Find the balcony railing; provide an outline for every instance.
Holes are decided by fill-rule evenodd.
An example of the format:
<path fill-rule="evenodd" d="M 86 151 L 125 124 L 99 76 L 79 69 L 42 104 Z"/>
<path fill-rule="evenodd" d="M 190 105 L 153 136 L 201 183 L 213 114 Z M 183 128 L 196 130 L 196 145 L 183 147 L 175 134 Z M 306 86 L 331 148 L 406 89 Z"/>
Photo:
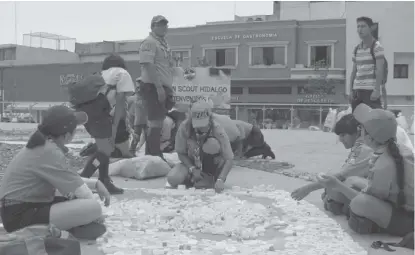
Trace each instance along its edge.
<path fill-rule="evenodd" d="M 295 68 L 291 68 L 291 79 L 302 79 L 306 80 L 311 79 L 320 79 L 318 78 L 327 79 L 343 80 L 347 77 L 345 77 L 346 72 L 344 68 L 326 68 L 306 67 L 303 65 L 296 65 L 296 67 Z"/>

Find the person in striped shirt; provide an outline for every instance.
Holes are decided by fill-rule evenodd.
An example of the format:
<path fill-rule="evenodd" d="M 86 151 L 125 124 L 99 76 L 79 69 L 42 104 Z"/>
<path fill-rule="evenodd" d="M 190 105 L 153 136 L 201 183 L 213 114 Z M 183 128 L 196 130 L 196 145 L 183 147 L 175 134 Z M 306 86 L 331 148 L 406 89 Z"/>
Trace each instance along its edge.
<path fill-rule="evenodd" d="M 374 24 L 371 18 L 365 17 L 359 17 L 357 20 L 357 31 L 362 42 L 354 50 L 352 59 L 353 61 L 353 67 L 350 82 L 350 100 L 352 107 L 352 112 L 361 102 L 373 108 L 382 108 L 381 98 L 380 100 L 382 82 L 384 75 L 384 67 L 385 61 L 384 54 L 384 50 L 382 46 L 372 34 L 372 28 Z M 375 57 L 373 59 L 372 52 Z"/>

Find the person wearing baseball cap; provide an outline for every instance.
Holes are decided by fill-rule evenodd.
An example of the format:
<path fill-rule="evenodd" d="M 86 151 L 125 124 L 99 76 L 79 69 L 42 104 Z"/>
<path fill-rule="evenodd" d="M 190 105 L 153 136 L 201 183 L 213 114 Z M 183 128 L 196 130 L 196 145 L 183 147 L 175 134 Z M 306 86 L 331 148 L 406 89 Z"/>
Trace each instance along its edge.
<path fill-rule="evenodd" d="M 105 226 L 95 222 L 103 217 L 101 206 L 93 196 L 91 189 L 96 189 L 101 198 L 105 199 L 105 205 L 108 206 L 110 202 L 110 194 L 101 181 L 84 179 L 68 165 L 65 155 L 69 150 L 64 145 L 70 142 L 74 136 L 77 126 L 85 124 L 88 120 L 86 112 L 75 112 L 64 105 L 50 107 L 45 113 L 42 120 L 37 129 L 31 136 L 26 145 L 13 159 L 7 167 L 4 177 L 0 186 L 0 212 L 4 228 L 8 233 L 27 226 L 41 224 L 52 224 L 62 230 L 69 230 L 72 234 L 82 232 L 82 236 L 94 240 L 105 232 Z M 54 196 L 57 190 L 63 196 Z"/>
<path fill-rule="evenodd" d="M 350 205 L 350 213 L 348 222 L 351 229 L 358 233 L 365 234 L 381 232 L 385 232 L 392 235 L 403 236 L 414 231 L 414 154 L 404 146 L 399 147 L 396 142 L 396 136 L 397 124 L 396 119 L 393 113 L 389 111 L 381 109 L 373 109 L 361 102 L 356 108 L 353 114 L 355 118 L 361 125 L 362 135 L 366 144 L 374 150 L 374 152 L 369 163 L 370 165 L 368 180 L 368 185 L 362 192 L 358 192 L 343 184 L 336 178 L 329 176 L 322 176 L 318 178 L 326 185 L 333 186 L 351 200 Z"/>
<path fill-rule="evenodd" d="M 224 183 L 232 167 L 234 154 L 233 153 L 229 139 L 223 127 L 212 118 L 212 107 L 208 102 L 202 101 L 198 101 L 191 106 L 189 116 L 181 124 L 177 132 L 175 143 L 175 149 L 178 154 L 181 163 L 177 164 L 169 173 L 167 177 L 167 181 L 170 186 L 174 188 L 180 185 L 192 186 L 199 189 L 207 189 L 214 188 L 218 192 L 224 191 Z"/>
<path fill-rule="evenodd" d="M 147 112 L 148 124 L 145 153 L 146 155 L 159 156 L 164 159 L 162 152 L 160 148 L 162 128 L 167 113 L 175 104 L 173 98 L 174 91 L 172 86 L 173 82 L 173 76 L 175 72 L 174 62 L 172 56 L 171 50 L 165 37 L 168 30 L 168 21 L 164 16 L 158 15 L 152 18 L 151 23 L 151 31 L 148 37 L 144 39 L 140 46 L 139 53 L 139 59 L 141 67 L 141 79 L 140 88 L 142 95 L 142 99 Z"/>

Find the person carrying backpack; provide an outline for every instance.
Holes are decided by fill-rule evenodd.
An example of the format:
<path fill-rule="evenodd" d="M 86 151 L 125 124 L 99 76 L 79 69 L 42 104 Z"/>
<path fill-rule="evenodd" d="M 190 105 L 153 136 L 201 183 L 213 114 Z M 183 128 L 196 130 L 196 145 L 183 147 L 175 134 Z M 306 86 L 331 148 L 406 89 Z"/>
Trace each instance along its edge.
<path fill-rule="evenodd" d="M 372 29 L 374 24 L 371 18 L 365 17 L 359 17 L 357 20 L 357 28 L 361 43 L 355 47 L 352 58 L 353 62 L 353 67 L 350 80 L 350 89 L 349 100 L 352 107 L 352 112 L 361 102 L 373 108 L 386 108 L 387 106 L 385 84 L 387 80 L 388 71 L 387 62 L 384 55 L 384 49 L 380 43 L 372 34 Z M 382 107 L 381 94 L 383 95 L 384 107 Z"/>
<path fill-rule="evenodd" d="M 124 59 L 117 55 L 110 55 L 103 61 L 102 71 L 87 77 L 79 82 L 70 84 L 68 90 L 70 98 L 70 102 L 76 110 L 83 111 L 88 114 L 88 122 L 84 125 L 87 131 L 95 140 L 97 147 L 97 151 L 91 155 L 81 175 L 82 177 L 89 178 L 93 175 L 97 168 L 99 169 L 99 180 L 101 180 L 111 194 L 122 194 L 124 190 L 115 186 L 109 176 L 109 170 L 110 156 L 115 148 L 118 127 L 126 115 L 126 99 L 128 95 L 134 93 L 134 84 L 132 79 L 126 68 Z"/>

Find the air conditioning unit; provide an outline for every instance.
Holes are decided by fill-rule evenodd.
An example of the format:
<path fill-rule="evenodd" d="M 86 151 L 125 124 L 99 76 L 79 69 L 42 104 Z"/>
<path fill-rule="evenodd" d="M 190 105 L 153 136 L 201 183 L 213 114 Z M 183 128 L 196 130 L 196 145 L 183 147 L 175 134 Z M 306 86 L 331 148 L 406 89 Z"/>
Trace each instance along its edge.
<path fill-rule="evenodd" d="M 246 20 L 245 21 L 247 22 L 258 21 L 256 22 L 261 21 L 266 21 L 266 16 L 264 15 L 254 15 L 256 16 L 252 16 L 246 17 Z"/>

